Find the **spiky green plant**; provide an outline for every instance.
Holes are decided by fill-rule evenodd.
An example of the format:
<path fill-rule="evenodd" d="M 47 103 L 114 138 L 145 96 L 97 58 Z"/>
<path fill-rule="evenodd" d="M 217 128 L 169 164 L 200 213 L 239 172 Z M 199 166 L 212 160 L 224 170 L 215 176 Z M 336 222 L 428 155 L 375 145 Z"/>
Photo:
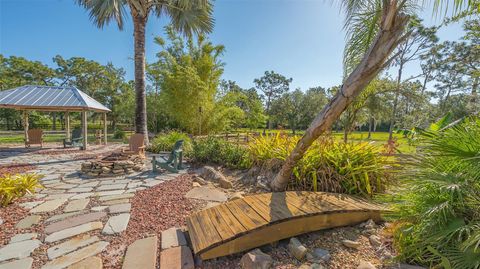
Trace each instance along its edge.
<path fill-rule="evenodd" d="M 399 258 L 407 261 L 435 267 L 466 269 L 480 269 L 480 118 L 471 118 L 446 128 L 431 128 L 420 133 L 425 148 L 414 158 L 407 169 L 405 186 L 395 196 L 398 200 L 394 205 L 394 215 L 398 220 L 399 224 L 395 234 L 395 244 L 400 254 Z"/>
<path fill-rule="evenodd" d="M 39 183 L 39 179 L 43 176 L 36 174 L 21 174 L 13 175 L 7 174 L 0 177 L 0 206 L 6 206 L 15 200 L 24 196 L 27 194 L 34 194 L 36 189 L 42 187 Z"/>
<path fill-rule="evenodd" d="M 174 145 L 176 141 L 180 140 L 184 140 L 183 147 L 183 153 L 189 155 L 192 150 L 192 142 L 188 134 L 178 131 L 172 130 L 163 133 L 157 134 L 157 136 L 153 139 L 151 144 L 148 149 L 149 151 L 157 153 L 161 152 L 170 151 L 172 150 Z"/>

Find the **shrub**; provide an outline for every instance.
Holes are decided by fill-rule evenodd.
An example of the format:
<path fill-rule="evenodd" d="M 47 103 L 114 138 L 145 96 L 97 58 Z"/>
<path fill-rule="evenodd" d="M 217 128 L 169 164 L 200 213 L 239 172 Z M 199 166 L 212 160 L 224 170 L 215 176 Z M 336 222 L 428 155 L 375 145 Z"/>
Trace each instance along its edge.
<path fill-rule="evenodd" d="M 381 155 L 378 148 L 368 143 L 345 143 L 336 141 L 329 137 L 323 137 L 314 142 L 294 168 L 291 182 L 288 189 L 338 192 L 368 196 L 384 191 L 389 178 L 389 158 Z M 275 135 L 263 136 L 253 139 L 248 148 L 253 162 L 257 165 L 272 169 L 272 162 L 276 164 L 275 168 L 280 168 L 280 166 L 290 153 L 300 137 L 290 137 L 280 134 Z"/>
<path fill-rule="evenodd" d="M 480 268 L 480 119 L 468 119 L 461 123 L 445 129 L 434 128 L 420 133 L 421 139 L 424 145 L 422 152 L 415 158 L 406 170 L 411 172 L 405 174 L 405 184 L 393 198 L 398 199 L 394 204 L 394 216 L 397 220 L 395 236 L 395 245 L 400 254 L 399 258 L 409 262 L 422 264 L 434 268 L 456 268 L 460 269 Z"/>
<path fill-rule="evenodd" d="M 171 131 L 159 134 L 152 140 L 151 145 L 148 150 L 152 152 L 158 153 L 172 150 L 174 145 L 176 141 L 180 140 L 184 140 L 183 148 L 184 154 L 189 154 L 192 150 L 192 145 L 191 140 L 188 134 L 177 131 Z"/>
<path fill-rule="evenodd" d="M 126 134 L 123 130 L 119 129 L 116 129 L 114 133 L 114 139 L 118 139 L 125 140 L 126 138 Z"/>
<path fill-rule="evenodd" d="M 213 163 L 223 165 L 230 168 L 235 168 L 242 169 L 249 168 L 251 165 L 247 149 L 241 146 L 232 144 L 220 138 L 212 137 L 201 139 L 197 139 L 193 141 L 193 149 L 192 156 L 194 160 L 198 162 L 209 163 Z"/>
<path fill-rule="evenodd" d="M 36 188 L 40 188 L 41 186 L 38 181 L 42 177 L 37 174 L 18 174 L 14 176 L 7 174 L 0 177 L 0 206 L 6 206 L 12 202 L 16 199 L 20 198 L 27 194 L 32 194 L 35 192 Z"/>

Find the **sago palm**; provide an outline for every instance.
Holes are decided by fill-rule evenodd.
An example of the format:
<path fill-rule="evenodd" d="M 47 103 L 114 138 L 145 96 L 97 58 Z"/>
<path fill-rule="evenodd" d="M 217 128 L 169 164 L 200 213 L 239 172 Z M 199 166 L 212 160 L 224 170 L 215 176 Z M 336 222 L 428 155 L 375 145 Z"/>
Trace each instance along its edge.
<path fill-rule="evenodd" d="M 128 10 L 133 21 L 134 31 L 134 54 L 136 105 L 135 118 L 136 132 L 144 134 L 148 144 L 148 138 L 146 108 L 145 76 L 145 30 L 147 21 L 150 14 L 159 17 L 162 15 L 169 17 L 172 25 L 176 30 L 187 35 L 202 33 L 210 33 L 213 29 L 214 21 L 212 16 L 213 10 L 213 3 L 209 0 L 76 0 L 77 3 L 85 8 L 89 11 L 91 19 L 97 27 L 101 28 L 114 20 L 121 31 L 123 29 L 124 21 L 128 16 Z"/>
<path fill-rule="evenodd" d="M 434 11 L 443 16 L 448 9 L 453 9 L 453 13 L 458 13 L 467 9 L 473 8 L 477 9 L 479 5 L 479 0 L 433 0 L 429 1 L 423 0 L 339 0 L 346 14 L 345 27 L 347 31 L 347 47 L 345 53 L 346 76 L 340 89 L 314 120 L 287 159 L 271 185 L 273 190 L 280 191 L 285 189 L 291 176 L 296 163 L 301 159 L 306 151 L 319 136 L 326 131 L 331 129 L 332 124 L 339 118 L 342 113 L 366 87 L 394 58 L 393 51 L 411 34 L 405 29 L 410 20 L 410 16 L 417 6 L 433 2 Z"/>

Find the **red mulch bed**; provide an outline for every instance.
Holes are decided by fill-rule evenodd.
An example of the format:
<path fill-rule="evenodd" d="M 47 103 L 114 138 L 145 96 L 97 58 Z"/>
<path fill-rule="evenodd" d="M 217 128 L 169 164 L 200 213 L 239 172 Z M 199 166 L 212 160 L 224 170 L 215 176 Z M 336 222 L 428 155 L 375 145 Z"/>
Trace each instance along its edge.
<path fill-rule="evenodd" d="M 6 174 L 10 174 L 13 175 L 26 172 L 32 170 L 36 168 L 36 166 L 31 164 L 25 163 L 13 163 L 15 164 L 1 165 L 0 166 L 0 177 Z"/>
<path fill-rule="evenodd" d="M 3 224 L 0 225 L 0 246 L 6 245 L 9 241 L 11 237 L 18 233 L 19 230 L 15 228 L 15 225 L 22 219 L 27 216 L 28 212 L 29 211 L 19 206 L 15 203 L 8 206 L 4 207 L 0 207 L 0 217 L 3 221 Z"/>
<path fill-rule="evenodd" d="M 200 202 L 194 201 L 183 197 L 192 187 L 192 176 L 188 175 L 182 175 L 175 179 L 158 185 L 152 188 L 137 192 L 131 200 L 132 206 L 131 213 L 131 217 L 126 231 L 112 240 L 106 250 L 102 255 L 104 268 L 121 268 L 120 263 L 128 245 L 132 243 L 136 240 L 154 235 L 158 236 L 160 242 L 161 231 L 165 230 L 174 226 L 180 227 L 184 225 L 186 219 L 192 211 L 200 205 Z"/>

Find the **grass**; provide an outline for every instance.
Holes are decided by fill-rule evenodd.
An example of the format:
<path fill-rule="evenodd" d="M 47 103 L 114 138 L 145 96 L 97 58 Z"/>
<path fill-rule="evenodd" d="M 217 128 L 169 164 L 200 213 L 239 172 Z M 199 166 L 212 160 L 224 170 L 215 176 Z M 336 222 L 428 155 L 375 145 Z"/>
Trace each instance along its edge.
<path fill-rule="evenodd" d="M 0 144 L 23 144 L 24 142 L 24 135 L 22 134 L 23 135 L 18 135 L 0 136 Z M 63 134 L 46 134 L 42 137 L 44 138 L 44 142 L 56 142 L 61 143 L 65 137 L 65 135 Z M 113 134 L 108 134 L 107 137 L 107 141 L 114 142 L 124 142 L 120 139 L 114 139 Z M 89 134 L 87 139 L 90 143 L 95 141 L 95 134 Z"/>

